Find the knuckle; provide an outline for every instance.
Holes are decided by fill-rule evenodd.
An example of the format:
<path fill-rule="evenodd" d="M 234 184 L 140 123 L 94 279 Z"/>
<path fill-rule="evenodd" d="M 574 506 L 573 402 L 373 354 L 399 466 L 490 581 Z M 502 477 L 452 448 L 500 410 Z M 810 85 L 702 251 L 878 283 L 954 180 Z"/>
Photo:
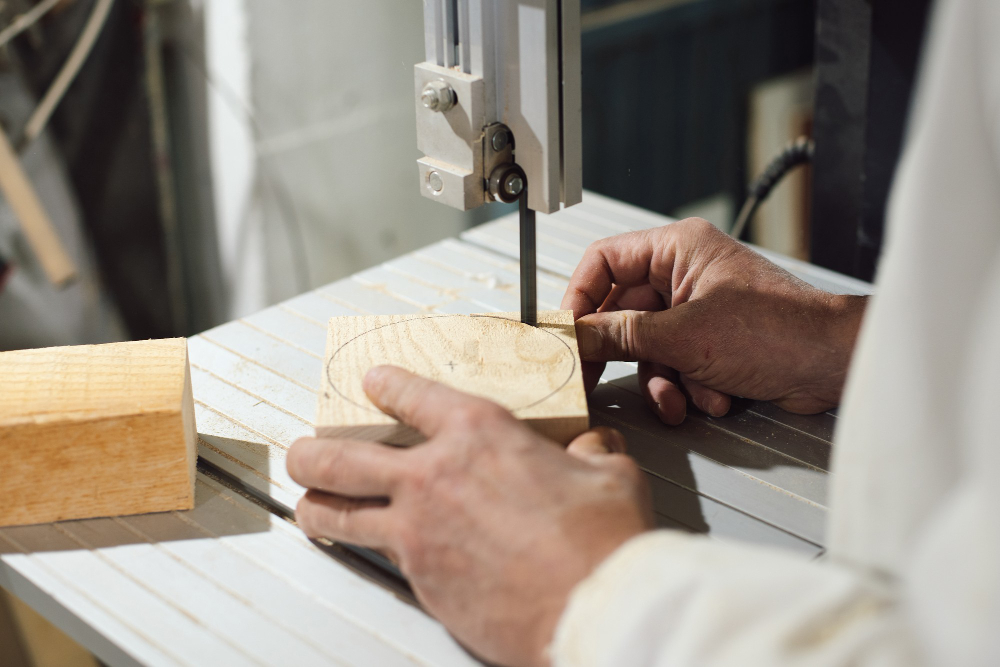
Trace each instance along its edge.
<path fill-rule="evenodd" d="M 588 257 L 591 257 L 595 255 L 599 255 L 611 244 L 619 240 L 621 235 L 611 237 L 597 240 L 590 243 L 586 249 L 584 254 Z"/>
<path fill-rule="evenodd" d="M 354 516 L 353 511 L 357 509 L 361 504 L 356 501 L 349 501 L 343 509 L 335 514 L 334 520 L 336 533 L 338 535 L 345 535 L 350 534 L 353 523 L 352 518 Z"/>
<path fill-rule="evenodd" d="M 617 314 L 613 321 L 613 328 L 612 335 L 614 339 L 618 341 L 618 345 L 624 357 L 628 359 L 637 359 L 640 352 L 640 345 L 638 332 L 639 326 L 637 319 L 634 313 L 627 311 L 622 311 Z"/>
<path fill-rule="evenodd" d="M 477 427 L 482 417 L 482 412 L 479 404 L 466 404 L 454 410 L 451 416 L 451 423 L 454 428 L 461 430 L 472 430 Z"/>
<path fill-rule="evenodd" d="M 437 464 L 433 461 L 425 462 L 418 465 L 411 466 L 407 471 L 402 481 L 402 484 L 406 492 L 413 495 L 420 496 L 424 494 L 430 485 L 430 482 Z"/>
<path fill-rule="evenodd" d="M 445 449 L 428 446 L 420 452 L 418 457 L 408 466 L 401 482 L 402 490 L 411 497 L 411 502 L 418 502 L 430 494 L 432 489 L 442 477 L 446 477 L 451 466 L 450 453 Z"/>
<path fill-rule="evenodd" d="M 409 576 L 418 576 L 426 570 L 427 563 L 425 542 L 420 531 L 408 526 L 402 526 L 396 532 L 396 551 L 399 556 L 403 570 Z"/>
<path fill-rule="evenodd" d="M 343 449 L 339 447 L 328 447 L 324 451 L 317 464 L 317 472 L 324 485 L 331 486 L 335 486 L 341 474 L 343 459 Z"/>
<path fill-rule="evenodd" d="M 686 231 L 697 234 L 703 234 L 709 232 L 715 228 L 711 223 L 704 219 L 699 217 L 690 217 L 675 223 L 678 227 L 679 230 Z"/>
<path fill-rule="evenodd" d="M 498 405 L 485 400 L 477 400 L 469 402 L 454 410 L 451 416 L 451 426 L 461 432 L 472 432 L 477 431 L 506 416 L 506 411 Z"/>

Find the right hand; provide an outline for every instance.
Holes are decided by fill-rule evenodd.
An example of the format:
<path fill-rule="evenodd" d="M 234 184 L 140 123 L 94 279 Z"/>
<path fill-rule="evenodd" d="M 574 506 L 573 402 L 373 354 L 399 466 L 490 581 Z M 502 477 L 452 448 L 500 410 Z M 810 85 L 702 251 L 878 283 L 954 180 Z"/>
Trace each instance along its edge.
<path fill-rule="evenodd" d="M 561 307 L 574 310 L 581 357 L 587 367 L 586 376 L 595 384 L 606 361 L 639 361 L 639 381 L 649 405 L 667 424 L 679 424 L 686 416 L 687 393 L 698 408 L 716 417 L 728 413 L 731 395 L 774 402 L 788 411 L 805 414 L 824 411 L 839 404 L 847 369 L 867 298 L 831 294 L 808 285 L 703 220 L 691 218 L 659 228 L 628 233 L 594 242 L 587 250 L 571 279 Z"/>

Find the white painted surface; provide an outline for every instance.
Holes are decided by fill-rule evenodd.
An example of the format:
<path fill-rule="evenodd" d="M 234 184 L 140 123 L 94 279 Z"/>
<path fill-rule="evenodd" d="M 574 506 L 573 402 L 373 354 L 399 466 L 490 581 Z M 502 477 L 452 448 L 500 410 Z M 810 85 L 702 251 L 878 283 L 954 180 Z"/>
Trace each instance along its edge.
<path fill-rule="evenodd" d="M 200 475 L 198 507 L 192 512 L 0 530 L 0 581 L 110 664 L 467 664 L 471 661 L 432 619 L 315 549 L 295 528 Z M 287 448 L 298 436 L 311 434 L 328 317 L 344 314 L 495 311 L 517 309 L 516 232 L 505 219 L 469 231 L 462 240 L 448 239 L 210 331 L 189 341 L 201 456 L 291 509 L 304 491 L 289 479 L 284 465 Z M 680 428 L 666 428 L 648 411 L 635 386 L 635 364 L 610 364 L 591 404 L 592 422 L 622 428 L 635 458 L 649 475 L 660 525 L 706 533 L 719 540 L 742 540 L 780 546 L 812 559 L 822 551 L 826 477 L 824 464 L 835 416 L 792 416 L 765 404 L 750 404 L 741 417 L 717 420 L 692 415 Z M 583 204 L 553 216 L 539 216 L 540 299 L 548 307 L 556 307 L 569 277 L 563 267 L 573 267 L 588 243 L 599 237 L 670 222 L 664 218 L 588 193 Z M 866 285 L 792 261 L 780 261 L 800 277 L 845 291 L 866 291 Z"/>
<path fill-rule="evenodd" d="M 204 3 L 205 49 L 205 64 L 208 80 L 209 151 L 215 202 L 215 215 L 224 276 L 232 314 L 252 312 L 266 305 L 266 275 L 264 271 L 264 241 L 259 214 L 253 200 L 257 172 L 254 129 L 252 125 L 251 68 L 247 28 L 246 0 L 212 0 Z"/>
<path fill-rule="evenodd" d="M 298 529 L 199 474 L 196 509 L 191 511 L 0 529 L 0 583 L 40 611 L 108 664 L 214 665 L 465 665 L 474 663 L 438 624 L 419 610 L 359 576 L 315 548 Z"/>
<path fill-rule="evenodd" d="M 423 59 L 420 2 L 379 3 L 315 0 L 288 3 L 269 0 L 213 0 L 205 2 L 206 56 L 211 79 L 210 112 L 212 166 L 221 249 L 230 295 L 232 317 L 247 315 L 276 302 L 463 230 L 468 219 L 461 213 L 422 199 L 417 182 L 415 120 L 412 66 Z"/>

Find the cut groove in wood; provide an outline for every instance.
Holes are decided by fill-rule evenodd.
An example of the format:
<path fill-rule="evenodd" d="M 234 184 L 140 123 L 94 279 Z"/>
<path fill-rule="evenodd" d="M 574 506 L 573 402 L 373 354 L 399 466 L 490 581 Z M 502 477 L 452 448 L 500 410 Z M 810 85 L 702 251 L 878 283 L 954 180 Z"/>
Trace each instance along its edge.
<path fill-rule="evenodd" d="M 187 509 L 193 508 L 197 436 L 186 342 L 183 338 L 97 345 L 0 352 L 0 526 L 21 525 L 63 520 Z"/>
<path fill-rule="evenodd" d="M 564 445 L 588 428 L 589 421 L 572 311 L 546 311 L 538 314 L 539 327 L 522 324 L 517 313 L 495 313 L 476 315 L 409 315 L 338 317 L 330 319 L 316 430 L 317 436 L 363 438 L 402 445 L 420 443 L 424 436 L 381 412 L 369 401 L 362 388 L 362 377 L 373 367 L 384 364 L 398 365 L 419 375 L 499 403 L 538 432 Z"/>

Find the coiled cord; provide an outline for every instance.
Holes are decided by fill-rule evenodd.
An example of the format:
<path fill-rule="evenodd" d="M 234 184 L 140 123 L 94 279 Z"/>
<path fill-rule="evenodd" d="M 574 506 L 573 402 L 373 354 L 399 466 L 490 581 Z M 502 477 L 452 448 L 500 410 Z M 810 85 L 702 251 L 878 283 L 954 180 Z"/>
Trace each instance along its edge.
<path fill-rule="evenodd" d="M 803 136 L 796 139 L 783 149 L 769 164 L 765 170 L 752 185 L 747 198 L 730 233 L 733 238 L 739 238 L 761 204 L 769 195 L 772 190 L 788 172 L 797 166 L 811 161 L 814 155 L 815 145 L 811 138 Z"/>

